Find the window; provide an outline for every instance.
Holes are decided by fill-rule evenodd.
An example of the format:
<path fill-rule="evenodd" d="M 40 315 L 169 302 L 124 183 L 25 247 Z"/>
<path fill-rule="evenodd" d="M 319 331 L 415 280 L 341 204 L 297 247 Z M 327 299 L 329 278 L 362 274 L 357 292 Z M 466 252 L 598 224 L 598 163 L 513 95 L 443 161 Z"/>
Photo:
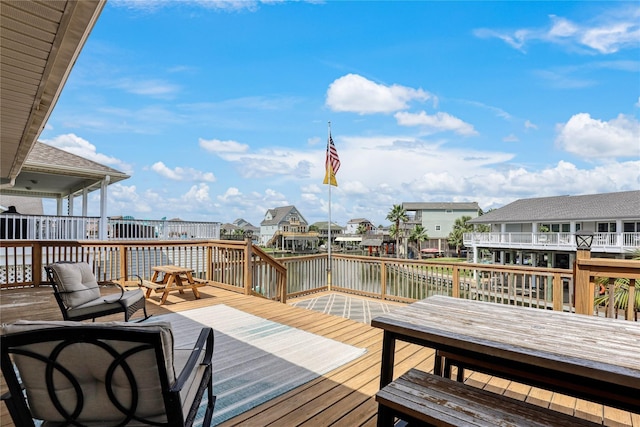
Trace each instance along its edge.
<path fill-rule="evenodd" d="M 447 209 L 446 208 L 445 213 L 449 214 L 453 214 L 453 210 L 451 209 Z"/>
<path fill-rule="evenodd" d="M 633 222 L 626 222 L 624 223 L 623 224 L 623 232 L 627 233 L 630 232 L 640 232 L 640 222 L 635 223 Z"/>
<path fill-rule="evenodd" d="M 440 225 L 436 225 L 435 228 L 436 231 L 439 231 L 441 229 Z"/>
<path fill-rule="evenodd" d="M 598 223 L 597 228 L 598 228 L 598 232 L 608 232 L 612 233 L 616 232 L 616 224 L 617 223 L 614 222 L 610 223 Z"/>

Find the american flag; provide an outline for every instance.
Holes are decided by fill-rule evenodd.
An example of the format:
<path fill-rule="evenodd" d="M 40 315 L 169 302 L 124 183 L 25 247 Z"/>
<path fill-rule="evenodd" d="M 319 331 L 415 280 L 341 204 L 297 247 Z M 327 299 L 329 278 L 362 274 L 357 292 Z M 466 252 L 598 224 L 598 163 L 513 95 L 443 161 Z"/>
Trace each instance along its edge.
<path fill-rule="evenodd" d="M 336 148 L 332 139 L 331 135 L 329 135 L 329 140 L 328 140 L 326 157 L 325 166 L 328 170 L 328 166 L 330 163 L 333 175 L 337 174 L 341 164 Z"/>

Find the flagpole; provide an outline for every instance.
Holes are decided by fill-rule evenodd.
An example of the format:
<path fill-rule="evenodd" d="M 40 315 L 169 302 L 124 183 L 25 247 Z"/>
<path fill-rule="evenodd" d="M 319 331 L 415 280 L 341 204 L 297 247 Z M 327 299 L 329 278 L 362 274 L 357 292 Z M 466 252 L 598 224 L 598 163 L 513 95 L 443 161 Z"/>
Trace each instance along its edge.
<path fill-rule="evenodd" d="M 328 256 L 327 279 L 327 283 L 328 291 L 331 291 L 332 283 L 331 277 L 332 267 L 332 262 L 331 253 L 332 249 L 331 236 L 331 186 L 332 188 L 331 182 L 329 182 L 328 205 Z M 328 124 L 328 128 L 327 151 L 329 148 L 329 144 L 331 133 L 331 123 L 329 120 Z M 331 167 L 329 162 L 328 166 L 325 165 L 326 168 Z"/>

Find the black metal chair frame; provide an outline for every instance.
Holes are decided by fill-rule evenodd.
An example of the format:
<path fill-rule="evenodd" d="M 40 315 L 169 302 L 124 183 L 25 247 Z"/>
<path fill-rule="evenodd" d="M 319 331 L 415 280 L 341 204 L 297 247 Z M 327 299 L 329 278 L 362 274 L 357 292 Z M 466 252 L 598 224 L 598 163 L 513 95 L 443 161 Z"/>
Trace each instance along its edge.
<path fill-rule="evenodd" d="M 109 370 L 111 374 L 118 368 L 122 368 L 126 373 L 132 393 L 128 408 L 116 399 L 112 390 L 111 377 L 107 376 L 105 384 L 111 402 L 120 409 L 125 420 L 120 425 L 133 421 L 155 426 L 177 427 L 192 426 L 206 389 L 208 402 L 202 427 L 210 426 L 216 398 L 213 394 L 212 375 L 213 332 L 212 328 L 203 328 L 183 370 L 177 376 L 174 383 L 169 385 L 160 331 L 150 331 L 131 330 L 124 327 L 90 328 L 78 326 L 46 328 L 11 334 L 0 337 L 1 357 L 1 368 L 9 390 L 2 397 L 16 426 L 35 426 L 22 386 L 16 374 L 11 356 L 16 355 L 31 357 L 46 364 L 46 374 L 42 381 L 46 383 L 48 393 L 62 418 L 66 420 L 62 425 L 79 426 L 75 419 L 82 412 L 83 404 L 86 398 L 79 383 L 57 359 L 57 355 L 67 346 L 78 343 L 88 343 L 101 347 L 114 357 Z M 162 388 L 162 396 L 139 395 L 133 373 L 136 368 L 128 363 L 128 357 L 149 349 L 155 350 L 157 368 Z M 207 365 L 193 402 L 187 415 L 183 418 L 183 413 L 180 392 L 197 364 L 203 347 L 206 355 L 200 365 Z M 76 394 L 76 405 L 72 412 L 64 411 L 56 394 L 54 380 L 54 372 L 64 375 L 72 384 Z M 167 423 L 159 423 L 144 419 L 136 415 L 136 406 L 141 399 L 156 399 L 159 405 L 164 405 L 167 418 Z M 28 345 L 51 341 L 59 343 L 47 358 L 21 347 Z M 135 342 L 140 345 L 121 354 L 104 340 Z"/>
<path fill-rule="evenodd" d="M 129 321 L 130 317 L 141 308 L 144 314 L 144 318 L 138 321 L 146 320 L 151 316 L 147 314 L 146 305 L 146 300 L 144 296 L 138 301 L 128 307 L 118 301 L 111 304 L 111 308 L 96 313 L 72 316 L 69 313 L 62 297 L 63 293 L 56 282 L 53 269 L 49 266 L 44 267 L 49 283 L 52 287 L 56 301 L 62 313 L 64 320 L 71 321 L 78 321 L 90 319 L 94 321 L 98 317 L 106 316 L 111 314 L 124 313 L 124 317 L 125 321 Z M 118 287 L 121 293 L 120 298 L 124 297 L 125 290 L 123 286 L 116 282 L 103 282 L 98 285 L 114 285 Z M 143 282 L 141 277 L 137 275 L 133 275 L 141 286 Z M 61 261 L 57 263 L 75 263 L 71 261 Z"/>

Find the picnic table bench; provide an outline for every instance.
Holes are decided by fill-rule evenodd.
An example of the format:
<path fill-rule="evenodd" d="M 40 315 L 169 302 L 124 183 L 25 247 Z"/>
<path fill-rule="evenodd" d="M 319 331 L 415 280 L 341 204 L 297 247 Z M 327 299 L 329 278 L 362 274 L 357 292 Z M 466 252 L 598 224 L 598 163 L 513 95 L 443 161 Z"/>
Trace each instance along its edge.
<path fill-rule="evenodd" d="M 415 369 L 412 369 L 376 393 L 376 399 L 379 404 L 378 419 L 378 426 L 394 426 L 394 417 L 398 417 L 412 425 L 432 425 L 454 427 L 463 425 L 492 427 L 497 425 L 522 427 L 527 426 L 571 427 L 596 426 L 601 425 L 529 403 L 514 399 Z"/>
<path fill-rule="evenodd" d="M 151 280 L 143 280 L 140 286 L 146 288 L 146 298 L 150 297 L 152 292 L 158 293 L 162 293 L 161 301 L 161 305 L 165 303 L 170 292 L 175 291 L 179 291 L 182 295 L 185 289 L 191 289 L 196 299 L 200 298 L 198 287 L 204 286 L 208 283 L 207 280 L 193 277 L 192 273 L 193 269 L 172 265 L 162 265 L 151 268 L 154 272 Z"/>

